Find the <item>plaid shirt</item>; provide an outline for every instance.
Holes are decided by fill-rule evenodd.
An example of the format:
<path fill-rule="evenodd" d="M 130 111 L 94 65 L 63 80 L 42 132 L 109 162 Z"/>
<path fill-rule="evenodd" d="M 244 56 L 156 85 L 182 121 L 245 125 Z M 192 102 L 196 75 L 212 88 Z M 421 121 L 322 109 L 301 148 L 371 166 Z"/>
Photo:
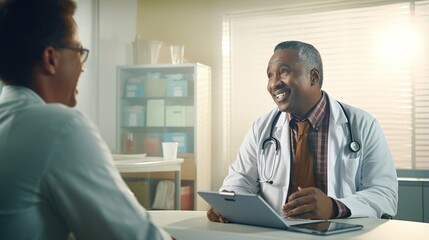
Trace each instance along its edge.
<path fill-rule="evenodd" d="M 323 191 L 327 195 L 327 164 L 328 138 L 329 126 L 330 108 L 327 96 L 323 90 L 322 93 L 322 99 L 316 104 L 307 117 L 307 118 L 311 124 L 309 131 L 309 145 L 312 152 L 313 159 L 313 170 L 315 183 L 316 187 Z M 296 151 L 297 141 L 297 134 L 296 121 L 298 121 L 292 114 L 288 113 L 287 117 L 289 120 L 289 125 L 291 134 L 292 168 L 293 169 Z M 334 211 L 338 213 L 337 218 L 350 216 L 350 210 L 340 201 L 333 199 L 336 204 L 334 206 Z M 293 171 L 291 171 L 292 175 Z"/>

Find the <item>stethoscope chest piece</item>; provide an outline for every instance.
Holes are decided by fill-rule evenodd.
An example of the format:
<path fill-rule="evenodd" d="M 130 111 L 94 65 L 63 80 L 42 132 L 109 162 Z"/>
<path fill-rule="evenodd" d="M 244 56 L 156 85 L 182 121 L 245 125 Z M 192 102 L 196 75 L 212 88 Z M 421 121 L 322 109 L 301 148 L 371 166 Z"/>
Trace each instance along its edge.
<path fill-rule="evenodd" d="M 360 151 L 361 146 L 360 145 L 357 141 L 355 141 L 351 127 L 351 123 L 348 115 L 343 105 L 338 101 L 337 101 L 341 108 L 347 120 L 347 126 L 350 136 L 350 141 L 349 148 L 352 152 L 356 152 Z"/>
<path fill-rule="evenodd" d="M 352 141 L 349 145 L 350 150 L 353 152 L 358 152 L 360 149 L 360 144 L 354 141 Z"/>

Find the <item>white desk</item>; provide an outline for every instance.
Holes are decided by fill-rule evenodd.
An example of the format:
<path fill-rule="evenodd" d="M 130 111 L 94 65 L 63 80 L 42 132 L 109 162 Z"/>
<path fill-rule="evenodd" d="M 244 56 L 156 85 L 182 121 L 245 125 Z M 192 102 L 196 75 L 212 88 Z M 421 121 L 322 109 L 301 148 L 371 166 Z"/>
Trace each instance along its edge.
<path fill-rule="evenodd" d="M 184 161 L 181 157 L 173 160 L 167 160 L 160 157 L 142 157 L 140 158 L 136 157 L 122 158 L 114 156 L 115 164 L 120 173 L 128 173 L 137 172 L 141 173 L 148 172 L 175 172 L 175 209 L 180 209 L 181 203 L 180 204 L 181 176 L 181 165 Z"/>
<path fill-rule="evenodd" d="M 399 240 L 408 239 L 419 240 L 428 239 L 429 233 L 429 224 L 416 222 L 365 218 L 345 219 L 336 221 L 355 223 L 364 225 L 363 230 L 323 237 L 302 233 L 266 228 L 228 223 L 230 224 L 214 223 L 207 220 L 205 211 L 149 211 L 154 222 L 162 227 L 174 237 L 179 240 L 183 239 L 226 240 L 240 240 L 244 239 L 248 240 L 261 239 L 311 239 L 342 240 L 346 239 L 363 240 Z"/>

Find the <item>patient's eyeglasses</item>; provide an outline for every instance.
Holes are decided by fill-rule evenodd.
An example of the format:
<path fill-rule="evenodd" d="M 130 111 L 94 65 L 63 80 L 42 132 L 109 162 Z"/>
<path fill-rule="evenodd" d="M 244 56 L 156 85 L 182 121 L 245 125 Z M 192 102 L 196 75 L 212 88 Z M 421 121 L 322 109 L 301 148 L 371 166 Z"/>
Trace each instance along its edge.
<path fill-rule="evenodd" d="M 80 54 L 80 58 L 82 65 L 87 60 L 89 53 L 89 49 L 84 48 L 82 47 L 78 48 L 74 47 L 64 46 L 59 48 L 67 49 L 79 52 Z"/>

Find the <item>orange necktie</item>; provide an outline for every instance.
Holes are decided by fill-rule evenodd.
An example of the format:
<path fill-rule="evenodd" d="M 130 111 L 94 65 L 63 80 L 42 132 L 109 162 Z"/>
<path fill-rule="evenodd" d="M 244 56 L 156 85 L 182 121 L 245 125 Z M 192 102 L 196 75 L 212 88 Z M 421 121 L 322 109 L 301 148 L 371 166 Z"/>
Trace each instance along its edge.
<path fill-rule="evenodd" d="M 304 188 L 309 187 L 315 187 L 313 172 L 313 167 L 311 150 L 310 150 L 307 137 L 310 124 L 308 120 L 304 121 L 296 122 L 298 131 L 297 138 L 297 142 L 295 159 L 294 166 L 294 191 L 298 191 L 298 187 Z"/>

